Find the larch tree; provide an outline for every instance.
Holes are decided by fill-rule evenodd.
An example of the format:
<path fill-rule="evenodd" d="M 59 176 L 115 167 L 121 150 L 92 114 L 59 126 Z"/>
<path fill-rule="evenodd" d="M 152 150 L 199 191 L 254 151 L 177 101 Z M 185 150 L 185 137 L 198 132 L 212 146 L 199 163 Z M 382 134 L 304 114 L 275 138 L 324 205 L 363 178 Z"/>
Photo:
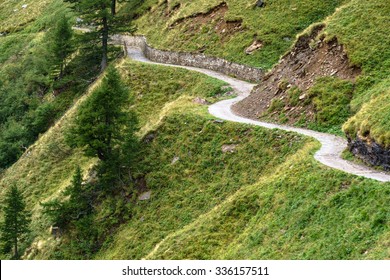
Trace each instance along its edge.
<path fill-rule="evenodd" d="M 96 30 L 92 30 L 87 35 L 92 40 L 101 39 L 101 72 L 107 67 L 108 61 L 108 48 L 109 32 L 112 19 L 114 15 L 112 13 L 112 0 L 64 0 L 73 4 L 73 7 L 77 14 L 81 16 L 85 24 L 96 27 Z"/>
<path fill-rule="evenodd" d="M 26 210 L 26 206 L 21 193 L 16 186 L 11 186 L 11 187 L 5 196 L 4 205 L 5 205 L 3 210 L 4 214 L 4 221 L 1 226 L 1 239 L 4 245 L 3 250 L 6 253 L 10 252 L 13 248 L 13 259 L 19 259 L 19 243 L 21 238 L 29 232 L 30 217 L 30 213 Z"/>
<path fill-rule="evenodd" d="M 76 120 L 66 137 L 68 143 L 72 146 L 82 147 L 86 156 L 98 157 L 100 160 L 100 179 L 114 185 L 120 174 L 119 169 L 136 148 L 137 139 L 134 135 L 138 125 L 135 113 L 131 110 L 126 110 L 125 107 L 131 101 L 128 89 L 121 80 L 119 73 L 114 67 L 109 67 L 105 76 L 102 81 L 101 85 L 93 91 L 91 95 L 83 104 L 79 110 Z"/>
<path fill-rule="evenodd" d="M 59 73 L 57 78 L 60 79 L 64 76 L 64 68 L 66 64 L 66 60 L 73 51 L 72 36 L 73 38 L 73 31 L 68 18 L 63 14 L 57 22 L 55 27 L 52 32 L 52 37 L 53 41 L 52 48 L 53 53 L 56 67 L 58 67 Z"/>

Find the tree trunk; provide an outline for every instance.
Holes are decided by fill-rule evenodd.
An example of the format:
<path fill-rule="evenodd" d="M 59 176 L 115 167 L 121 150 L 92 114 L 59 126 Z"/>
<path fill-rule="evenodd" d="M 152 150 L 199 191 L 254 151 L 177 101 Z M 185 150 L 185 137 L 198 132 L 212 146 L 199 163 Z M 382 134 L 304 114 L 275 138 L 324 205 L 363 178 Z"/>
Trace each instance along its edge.
<path fill-rule="evenodd" d="M 112 0 L 111 3 L 111 13 L 114 17 L 116 13 L 116 0 Z"/>
<path fill-rule="evenodd" d="M 17 236 L 16 238 L 15 236 L 14 243 L 14 257 L 15 259 L 19 259 L 18 246 Z"/>
<path fill-rule="evenodd" d="M 106 15 L 104 18 L 103 16 L 103 22 L 102 41 L 102 55 L 101 68 L 101 72 L 103 72 L 107 66 L 108 60 L 107 56 L 108 48 L 108 20 Z"/>
<path fill-rule="evenodd" d="M 60 71 L 59 75 L 58 80 L 61 80 L 63 78 L 64 66 L 64 62 L 63 61 L 65 60 L 63 60 L 60 65 Z"/>

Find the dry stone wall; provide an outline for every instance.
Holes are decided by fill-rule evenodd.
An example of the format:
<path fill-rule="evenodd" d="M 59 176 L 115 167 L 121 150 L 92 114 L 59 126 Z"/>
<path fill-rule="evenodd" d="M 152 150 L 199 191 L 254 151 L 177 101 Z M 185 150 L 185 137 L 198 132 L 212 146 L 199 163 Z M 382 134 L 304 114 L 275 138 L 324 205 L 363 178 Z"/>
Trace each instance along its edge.
<path fill-rule="evenodd" d="M 125 45 L 125 47 L 132 47 L 141 49 L 147 58 L 152 61 L 162 63 L 196 67 L 217 71 L 244 80 L 255 82 L 259 82 L 264 74 L 263 70 L 258 68 L 248 66 L 236 63 L 230 62 L 224 59 L 208 56 L 203 54 L 182 52 L 167 51 L 155 49 L 148 45 L 145 36 L 136 36 L 116 35 L 112 37 L 113 43 L 118 44 Z"/>

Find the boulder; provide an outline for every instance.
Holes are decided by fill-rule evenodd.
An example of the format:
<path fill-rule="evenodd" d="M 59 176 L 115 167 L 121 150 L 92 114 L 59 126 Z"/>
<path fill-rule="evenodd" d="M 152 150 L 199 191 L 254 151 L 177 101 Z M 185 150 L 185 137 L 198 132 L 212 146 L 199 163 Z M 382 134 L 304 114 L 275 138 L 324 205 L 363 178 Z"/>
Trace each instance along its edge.
<path fill-rule="evenodd" d="M 255 51 L 261 48 L 262 46 L 263 48 L 263 43 L 261 41 L 255 40 L 245 51 L 245 53 L 249 55 L 253 53 Z"/>
<path fill-rule="evenodd" d="M 151 191 L 148 191 L 143 193 L 139 196 L 139 200 L 141 201 L 148 200 L 151 198 Z"/>
<path fill-rule="evenodd" d="M 258 0 L 255 5 L 257 7 L 261 8 L 265 6 L 265 1 L 261 0 Z"/>
<path fill-rule="evenodd" d="M 202 105 L 209 105 L 210 103 L 206 100 L 199 97 L 197 97 L 193 100 L 193 104 L 194 103 Z"/>
<path fill-rule="evenodd" d="M 229 145 L 223 145 L 222 148 L 222 152 L 225 153 L 234 153 L 236 150 L 237 145 L 233 144 Z"/>
<path fill-rule="evenodd" d="M 179 161 L 180 159 L 180 157 L 176 156 L 175 156 L 172 161 L 171 163 L 172 165 Z"/>

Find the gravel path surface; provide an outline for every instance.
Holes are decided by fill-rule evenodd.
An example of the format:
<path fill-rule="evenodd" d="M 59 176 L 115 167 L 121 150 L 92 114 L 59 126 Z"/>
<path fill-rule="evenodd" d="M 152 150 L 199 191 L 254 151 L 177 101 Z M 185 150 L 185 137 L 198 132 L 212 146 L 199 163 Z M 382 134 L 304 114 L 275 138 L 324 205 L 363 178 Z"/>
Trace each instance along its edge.
<path fill-rule="evenodd" d="M 343 159 L 341 157 L 342 152 L 347 148 L 347 140 L 337 136 L 305 129 L 258 121 L 242 117 L 237 115 L 231 110 L 231 106 L 235 103 L 247 97 L 255 85 L 247 82 L 236 79 L 214 71 L 199 68 L 176 65 L 163 64 L 153 62 L 146 58 L 140 49 L 127 47 L 127 52 L 129 57 L 135 60 L 143 62 L 187 69 L 203 73 L 209 76 L 219 79 L 228 83 L 238 95 L 236 98 L 222 101 L 209 106 L 209 113 L 220 119 L 236 122 L 255 125 L 271 129 L 278 129 L 295 132 L 317 139 L 323 145 L 315 154 L 315 159 L 327 166 L 355 175 L 377 180 L 383 182 L 390 182 L 390 175 Z"/>

